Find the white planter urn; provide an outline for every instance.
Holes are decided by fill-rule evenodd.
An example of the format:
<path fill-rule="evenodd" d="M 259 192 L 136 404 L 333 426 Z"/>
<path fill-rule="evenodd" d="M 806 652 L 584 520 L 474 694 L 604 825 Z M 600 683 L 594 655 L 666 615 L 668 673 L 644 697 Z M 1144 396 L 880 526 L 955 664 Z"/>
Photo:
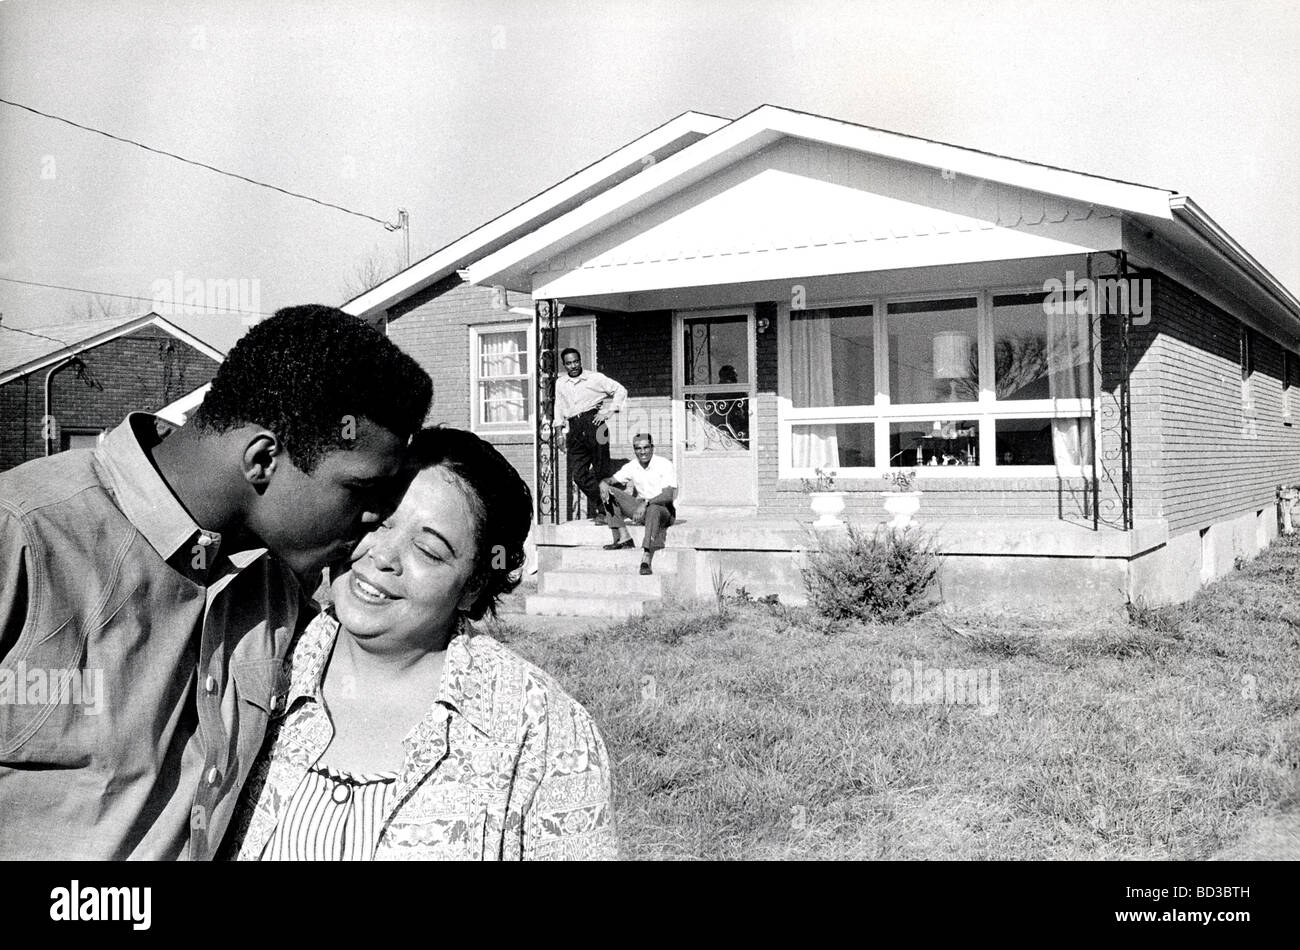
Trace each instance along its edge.
<path fill-rule="evenodd" d="M 845 504 L 843 492 L 810 492 L 810 505 L 812 512 L 818 516 L 817 520 L 813 522 L 813 528 L 833 528 L 842 526 L 842 522 L 839 516 L 844 510 Z"/>
<path fill-rule="evenodd" d="M 892 516 L 890 527 L 896 529 L 904 529 L 910 525 L 920 506 L 921 492 L 916 491 L 910 492 L 883 492 L 883 506 L 886 512 Z"/>

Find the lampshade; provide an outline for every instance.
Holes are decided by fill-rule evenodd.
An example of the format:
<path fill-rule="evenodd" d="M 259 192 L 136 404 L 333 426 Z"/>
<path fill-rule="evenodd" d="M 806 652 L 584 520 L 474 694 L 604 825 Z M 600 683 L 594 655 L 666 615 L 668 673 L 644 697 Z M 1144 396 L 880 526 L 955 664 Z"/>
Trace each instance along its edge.
<path fill-rule="evenodd" d="M 934 335 L 933 342 L 933 376 L 937 379 L 964 379 L 971 375 L 970 359 L 971 341 L 968 334 L 958 331 L 942 331 Z"/>

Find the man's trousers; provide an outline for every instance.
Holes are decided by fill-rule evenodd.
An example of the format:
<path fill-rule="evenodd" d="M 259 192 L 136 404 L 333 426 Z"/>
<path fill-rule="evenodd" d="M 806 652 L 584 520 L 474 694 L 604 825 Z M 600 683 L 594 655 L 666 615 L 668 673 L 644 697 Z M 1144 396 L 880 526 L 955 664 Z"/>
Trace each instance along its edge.
<path fill-rule="evenodd" d="M 598 484 L 607 475 L 610 464 L 609 438 L 607 423 L 595 421 L 600 407 L 569 417 L 566 444 L 568 478 L 576 484 L 588 499 L 588 516 L 597 517 L 603 509 Z"/>
<path fill-rule="evenodd" d="M 664 504 L 648 504 L 644 516 L 644 522 L 646 529 L 643 545 L 644 549 L 652 551 L 662 549 L 665 545 L 667 528 L 675 522 L 675 509 L 673 503 Z M 625 518 L 633 518 L 643 499 L 638 498 L 626 491 L 615 487 L 610 487 L 610 498 L 605 507 L 608 513 L 607 524 L 616 531 L 626 526 Z"/>

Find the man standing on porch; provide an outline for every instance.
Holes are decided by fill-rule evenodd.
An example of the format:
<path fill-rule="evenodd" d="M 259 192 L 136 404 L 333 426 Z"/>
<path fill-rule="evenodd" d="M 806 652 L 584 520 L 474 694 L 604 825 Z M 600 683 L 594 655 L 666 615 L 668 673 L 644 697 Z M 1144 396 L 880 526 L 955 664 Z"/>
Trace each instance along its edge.
<path fill-rule="evenodd" d="M 633 547 L 633 542 L 624 519 L 628 517 L 646 526 L 640 575 L 652 574 L 651 565 L 655 551 L 664 548 L 667 528 L 675 522 L 675 500 L 677 492 L 677 479 L 674 466 L 668 459 L 655 456 L 652 438 L 649 433 L 638 433 L 633 440 L 635 460 L 627 463 L 617 472 L 600 483 L 600 494 L 608 513 L 608 523 L 615 535 L 612 543 L 605 546 L 606 551 Z"/>
<path fill-rule="evenodd" d="M 578 485 L 588 498 L 588 513 L 596 523 L 604 523 L 603 506 L 599 485 L 608 472 L 610 458 L 607 419 L 621 409 L 628 395 L 625 387 L 602 373 L 583 370 L 581 353 L 572 347 L 561 351 L 561 361 L 568 375 L 557 379 L 555 391 L 555 417 L 566 434 L 567 468 L 570 479 Z"/>

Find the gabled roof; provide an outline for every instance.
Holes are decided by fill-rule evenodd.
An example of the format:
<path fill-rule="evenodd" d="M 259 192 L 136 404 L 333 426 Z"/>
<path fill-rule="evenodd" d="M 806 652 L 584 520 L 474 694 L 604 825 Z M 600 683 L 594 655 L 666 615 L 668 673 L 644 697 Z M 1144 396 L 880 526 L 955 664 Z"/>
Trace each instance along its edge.
<path fill-rule="evenodd" d="M 371 318 L 400 301 L 440 281 L 468 265 L 630 177 L 643 173 L 672 155 L 727 125 L 729 120 L 697 112 L 686 112 L 586 167 L 393 276 L 345 304 L 341 309 L 356 316 Z"/>
<path fill-rule="evenodd" d="M 224 354 L 156 313 L 150 313 L 125 320 L 121 316 L 83 322 L 58 324 L 18 329 L 0 324 L 0 384 L 55 364 L 64 359 L 145 327 L 155 326 L 176 337 L 214 360 L 222 361 Z"/>
<path fill-rule="evenodd" d="M 530 276 L 570 247 L 629 219 L 787 136 L 933 168 L 948 176 L 981 179 L 1117 211 L 1160 237 L 1167 245 L 1193 257 L 1205 272 L 1222 274 L 1232 282 L 1229 292 L 1296 325 L 1300 320 L 1300 301 L 1186 196 L 1173 191 L 1058 168 L 768 105 L 764 105 L 632 177 L 608 188 L 577 207 L 532 229 L 469 266 L 466 277 L 472 284 L 501 284 L 516 290 L 531 291 Z"/>

